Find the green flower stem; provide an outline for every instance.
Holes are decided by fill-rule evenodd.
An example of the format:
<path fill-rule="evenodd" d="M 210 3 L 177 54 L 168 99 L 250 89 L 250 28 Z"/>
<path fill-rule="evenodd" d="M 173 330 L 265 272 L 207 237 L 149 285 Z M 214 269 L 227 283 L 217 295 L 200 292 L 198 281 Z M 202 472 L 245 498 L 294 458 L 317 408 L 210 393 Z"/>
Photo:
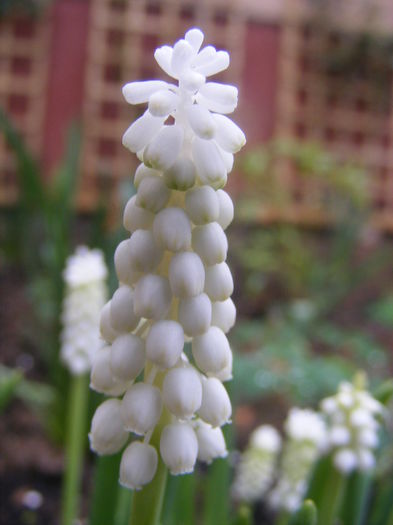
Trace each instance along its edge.
<path fill-rule="evenodd" d="M 72 525 L 78 511 L 78 503 L 80 488 L 80 481 L 83 463 L 84 450 L 86 443 L 86 416 L 89 391 L 89 378 L 88 374 L 72 376 L 70 388 L 67 428 L 66 455 L 66 468 L 63 482 L 62 503 L 62 517 L 61 521 L 62 525 Z"/>
<path fill-rule="evenodd" d="M 329 472 L 321 499 L 318 505 L 318 525 L 334 525 L 336 519 L 340 509 L 345 491 L 347 480 L 344 475 L 332 466 Z"/>

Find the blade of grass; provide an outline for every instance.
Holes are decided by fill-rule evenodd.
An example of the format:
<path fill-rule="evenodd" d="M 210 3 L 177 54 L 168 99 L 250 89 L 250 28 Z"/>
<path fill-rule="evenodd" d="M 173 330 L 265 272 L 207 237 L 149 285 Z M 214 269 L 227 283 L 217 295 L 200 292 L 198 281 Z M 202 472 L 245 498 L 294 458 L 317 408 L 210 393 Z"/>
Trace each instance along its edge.
<path fill-rule="evenodd" d="M 111 456 L 101 456 L 96 459 L 94 473 L 93 490 L 90 502 L 90 514 L 89 525 L 102 525 L 111 524 L 116 511 L 116 506 L 118 499 L 118 482 L 121 453 Z M 128 515 L 126 522 L 128 522 Z"/>

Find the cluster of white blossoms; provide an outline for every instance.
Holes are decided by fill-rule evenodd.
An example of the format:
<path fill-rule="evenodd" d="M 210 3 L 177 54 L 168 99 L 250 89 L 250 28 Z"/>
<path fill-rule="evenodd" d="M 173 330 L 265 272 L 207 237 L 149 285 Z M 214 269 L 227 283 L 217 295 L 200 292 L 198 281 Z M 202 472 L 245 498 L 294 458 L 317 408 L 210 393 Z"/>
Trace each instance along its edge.
<path fill-rule="evenodd" d="M 77 375 L 90 371 L 95 354 L 103 344 L 99 332 L 98 327 L 101 311 L 107 299 L 107 289 L 106 284 L 107 270 L 102 252 L 96 249 L 90 250 L 84 246 L 79 246 L 73 255 L 67 259 L 63 276 L 65 284 L 65 295 L 61 320 L 63 327 L 61 335 L 61 358 L 72 374 Z"/>
<path fill-rule="evenodd" d="M 282 509 L 291 512 L 296 511 L 300 506 L 308 486 L 309 478 L 316 460 L 326 447 L 326 426 L 321 416 L 312 410 L 306 409 L 292 408 L 289 413 L 285 425 L 286 440 L 281 459 L 279 477 L 276 485 L 269 496 L 269 502 L 274 509 Z"/>
<path fill-rule="evenodd" d="M 232 487 L 232 494 L 235 499 L 244 502 L 253 502 L 262 498 L 266 494 L 273 482 L 275 469 L 279 452 L 281 448 L 281 439 L 280 435 L 275 428 L 269 425 L 262 425 L 254 430 L 250 437 L 249 445 L 246 450 L 242 453 L 238 464 L 236 470 L 235 478 Z"/>
<path fill-rule="evenodd" d="M 342 473 L 347 474 L 357 469 L 363 471 L 371 470 L 375 464 L 375 456 L 373 451 L 379 446 L 378 432 L 380 425 L 378 421 L 384 411 L 383 405 L 376 400 L 363 386 L 344 382 L 339 385 L 338 392 L 333 396 L 324 399 L 321 403 L 321 409 L 327 420 L 328 426 L 328 445 L 332 453 L 334 465 Z"/>
<path fill-rule="evenodd" d="M 245 143 L 244 133 L 224 114 L 233 112 L 237 104 L 237 89 L 232 86 L 206 81 L 206 77 L 227 69 L 230 55 L 209 45 L 201 49 L 203 34 L 199 29 L 192 29 L 172 47 L 166 46 L 157 49 L 154 56 L 163 70 L 178 81 L 178 85 L 162 81 L 133 82 L 125 85 L 122 92 L 130 104 L 149 103 L 146 112 L 127 129 L 122 143 L 142 160 L 133 179 L 137 192 L 127 203 L 124 213 L 124 226 L 131 234 L 130 238 L 121 242 L 115 252 L 115 264 L 120 286 L 102 311 L 101 334 L 107 344 L 97 356 L 91 374 L 91 388 L 113 397 L 99 406 L 93 419 L 90 437 L 92 449 L 101 454 L 115 453 L 125 445 L 131 432 L 143 438 L 131 442 L 123 452 L 120 468 L 120 484 L 132 489 L 139 489 L 153 479 L 158 465 L 158 453 L 173 475 L 192 472 L 197 459 L 207 462 L 227 454 L 221 427 L 231 420 L 231 404 L 223 382 L 232 378 L 232 354 L 226 335 L 235 322 L 236 310 L 232 301 L 233 281 L 226 259 L 228 246 L 225 230 L 233 219 L 233 204 L 228 194 L 222 189 L 233 164 L 233 156 Z M 191 355 L 185 354 L 185 342 L 191 342 Z"/>

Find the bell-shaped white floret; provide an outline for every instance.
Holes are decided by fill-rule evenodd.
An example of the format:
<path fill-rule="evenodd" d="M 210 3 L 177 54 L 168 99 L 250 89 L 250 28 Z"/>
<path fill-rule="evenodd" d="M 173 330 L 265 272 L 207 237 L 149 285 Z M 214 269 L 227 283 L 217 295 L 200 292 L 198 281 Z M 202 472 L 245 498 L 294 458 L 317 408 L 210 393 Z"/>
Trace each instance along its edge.
<path fill-rule="evenodd" d="M 228 193 L 221 189 L 219 189 L 216 193 L 219 203 L 219 213 L 217 221 L 221 226 L 225 230 L 231 223 L 233 219 L 234 215 L 234 208 L 233 203 Z"/>
<path fill-rule="evenodd" d="M 180 191 L 184 191 L 192 187 L 195 183 L 196 173 L 194 164 L 188 157 L 180 156 L 175 162 L 169 169 L 164 172 L 163 178 L 168 188 Z"/>
<path fill-rule="evenodd" d="M 220 371 L 214 375 L 216 378 L 223 382 L 230 381 L 233 377 L 233 358 L 232 351 L 229 357 L 228 364 Z"/>
<path fill-rule="evenodd" d="M 208 109 L 200 105 L 196 104 L 193 104 L 186 107 L 186 115 L 190 126 L 196 135 L 202 139 L 208 140 L 213 138 L 217 129 L 217 125 L 212 115 Z"/>
<path fill-rule="evenodd" d="M 123 86 L 122 91 L 123 95 L 127 102 L 134 105 L 147 102 L 153 93 L 163 90 L 168 89 L 169 86 L 166 82 L 157 80 L 151 81 L 140 81 L 132 82 L 128 83 Z"/>
<path fill-rule="evenodd" d="M 221 428 L 214 428 L 200 420 L 199 420 L 196 425 L 195 431 L 198 442 L 198 459 L 209 464 L 216 458 L 222 458 L 226 457 L 228 453 L 226 447 L 225 440 Z"/>
<path fill-rule="evenodd" d="M 206 107 L 211 111 L 225 114 L 233 112 L 237 105 L 238 91 L 236 87 L 229 85 L 213 82 L 208 82 L 201 87 L 195 100 Z"/>
<path fill-rule="evenodd" d="M 201 405 L 202 395 L 202 387 L 200 378 L 198 372 L 191 366 L 182 366 L 168 370 L 163 383 L 163 400 L 166 406 L 173 415 L 180 419 L 186 419 L 191 418 Z"/>
<path fill-rule="evenodd" d="M 111 323 L 115 330 L 122 332 L 130 332 L 135 329 L 140 319 L 134 312 L 134 291 L 129 286 L 121 285 L 112 297 L 110 309 L 110 317 Z"/>
<path fill-rule="evenodd" d="M 212 303 L 212 317 L 211 324 L 218 327 L 225 333 L 229 332 L 230 329 L 234 326 L 236 318 L 236 308 L 231 298 L 225 299 L 227 300 Z"/>
<path fill-rule="evenodd" d="M 170 196 L 170 191 L 166 185 L 162 177 L 158 176 L 145 176 L 140 182 L 137 195 L 136 202 L 137 205 L 153 213 L 156 213 L 163 209 L 169 200 Z"/>
<path fill-rule="evenodd" d="M 195 137 L 192 144 L 192 155 L 196 168 L 198 177 L 202 184 L 208 184 L 215 188 L 222 187 L 226 181 L 227 173 L 223 159 L 217 146 L 214 142 Z"/>
<path fill-rule="evenodd" d="M 120 283 L 129 284 L 133 284 L 139 275 L 134 271 L 130 263 L 131 259 L 132 253 L 130 249 L 130 239 L 127 239 L 120 242 L 116 249 L 114 256 L 114 261 L 116 273 Z"/>
<path fill-rule="evenodd" d="M 216 132 L 214 138 L 218 145 L 224 150 L 231 153 L 235 153 L 239 151 L 245 144 L 246 140 L 245 136 L 243 132 L 232 120 L 227 117 L 223 115 L 218 114 L 214 114 L 212 118 L 213 118 L 216 124 Z"/>
<path fill-rule="evenodd" d="M 134 308 L 135 314 L 139 317 L 158 320 L 163 319 L 167 314 L 169 310 L 172 297 L 168 280 L 164 277 L 153 274 L 148 274 L 141 278 L 136 285 L 134 296 Z"/>
<path fill-rule="evenodd" d="M 206 422 L 210 424 L 214 427 L 221 426 L 230 421 L 232 410 L 230 400 L 227 392 L 221 381 L 213 377 L 212 378 L 208 378 L 202 382 L 202 403 L 198 412 L 200 417 Z"/>
<path fill-rule="evenodd" d="M 341 472 L 345 474 L 348 474 L 357 468 L 358 464 L 358 460 L 356 454 L 352 449 L 348 448 L 342 448 L 335 453 L 333 457 L 333 462 L 336 468 Z"/>
<path fill-rule="evenodd" d="M 167 170 L 176 160 L 179 155 L 183 144 L 184 132 L 182 126 L 176 125 L 164 125 L 161 129 L 149 143 L 144 151 L 143 158 L 145 164 L 149 167 L 162 171 Z"/>
<path fill-rule="evenodd" d="M 148 444 L 136 441 L 128 446 L 123 453 L 120 465 L 120 470 L 119 483 L 126 488 L 134 490 L 139 490 L 145 485 L 151 482 L 157 470 L 158 458 L 156 448 Z"/>
<path fill-rule="evenodd" d="M 162 259 L 163 253 L 162 249 L 155 241 L 153 234 L 150 230 L 141 230 L 134 231 L 130 239 L 129 248 L 131 255 L 131 259 L 130 263 L 134 270 L 139 273 L 150 272 L 155 269 Z"/>
<path fill-rule="evenodd" d="M 153 324 L 146 338 L 146 353 L 147 359 L 161 368 L 170 368 L 174 366 L 180 357 L 184 346 L 184 332 L 182 327 L 178 322 L 171 320 L 161 320 Z"/>
<path fill-rule="evenodd" d="M 206 76 L 211 76 L 216 74 L 228 68 L 230 61 L 229 54 L 225 51 L 218 51 L 212 59 L 200 65 L 196 68 L 198 72 Z"/>
<path fill-rule="evenodd" d="M 130 387 L 125 394 L 121 403 L 121 415 L 124 426 L 127 431 L 133 432 L 138 435 L 143 435 L 154 428 L 158 422 L 160 418 L 162 410 L 162 400 L 160 390 L 156 387 L 150 384 L 139 382 Z"/>
<path fill-rule="evenodd" d="M 212 302 L 223 301 L 229 298 L 233 291 L 233 278 L 227 263 L 221 263 L 209 266 L 205 269 L 205 291 L 211 300 Z"/>
<path fill-rule="evenodd" d="M 191 337 L 203 334 L 210 326 L 212 318 L 212 305 L 208 296 L 204 293 L 193 297 L 179 300 L 178 318 L 186 334 Z"/>
<path fill-rule="evenodd" d="M 193 471 L 197 457 L 198 449 L 198 443 L 193 428 L 187 423 L 179 423 L 168 424 L 162 431 L 160 443 L 160 452 L 163 460 L 172 474 L 176 475 L 189 473 Z"/>
<path fill-rule="evenodd" d="M 198 67 L 211 61 L 215 58 L 217 52 L 214 46 L 210 45 L 208 45 L 203 48 L 193 59 L 191 63 L 193 68 Z"/>
<path fill-rule="evenodd" d="M 124 210 L 123 217 L 123 224 L 126 230 L 127 230 L 131 233 L 139 229 L 148 229 L 152 226 L 154 218 L 154 214 L 147 210 L 142 208 L 136 204 L 136 195 L 134 195 L 128 201 Z"/>
<path fill-rule="evenodd" d="M 174 76 L 171 68 L 171 62 L 173 51 L 172 47 L 168 46 L 169 45 L 165 45 L 157 48 L 154 54 L 154 57 L 161 69 L 170 76 Z"/>
<path fill-rule="evenodd" d="M 192 297 L 200 294 L 203 292 L 205 277 L 205 270 L 200 257 L 196 254 L 192 252 L 182 252 L 173 256 L 169 266 L 169 280 L 172 292 L 174 296 L 182 298 Z"/>
<path fill-rule="evenodd" d="M 104 306 L 101 312 L 100 323 L 100 333 L 102 338 L 108 343 L 111 343 L 119 335 L 117 331 L 113 328 L 110 317 L 110 307 L 111 301 L 108 301 Z"/>
<path fill-rule="evenodd" d="M 135 172 L 133 183 L 136 189 L 137 188 L 138 189 L 141 182 L 145 177 L 152 176 L 160 176 L 160 171 L 153 169 L 148 167 L 142 162 L 137 168 Z"/>
<path fill-rule="evenodd" d="M 161 91 L 157 91 L 149 97 L 149 103 L 148 107 L 150 112 L 153 116 L 160 117 L 166 117 L 173 112 L 176 108 L 179 100 L 177 95 L 171 91 L 167 89 Z"/>
<path fill-rule="evenodd" d="M 192 230 L 192 247 L 206 265 L 215 265 L 222 262 L 226 259 L 228 247 L 228 243 L 226 235 L 220 225 L 216 221 L 205 225 L 197 226 Z"/>
<path fill-rule="evenodd" d="M 148 110 L 143 115 L 134 122 L 126 131 L 123 136 L 122 141 L 123 145 L 135 153 L 146 147 L 159 132 L 163 127 L 164 117 L 153 117 Z"/>
<path fill-rule="evenodd" d="M 145 356 L 143 340 L 138 336 L 131 334 L 122 334 L 112 343 L 111 352 L 111 362 L 110 360 L 111 370 L 114 378 L 120 381 L 130 381 L 135 379 L 142 371 L 145 365 Z"/>
<path fill-rule="evenodd" d="M 92 419 L 91 428 L 89 435 L 90 445 L 91 449 L 100 455 L 114 454 L 122 448 L 128 439 L 128 434 L 124 429 L 121 414 L 121 402 L 117 399 L 108 399 L 98 406 Z"/>
<path fill-rule="evenodd" d="M 219 202 L 217 193 L 211 186 L 206 185 L 204 186 L 196 187 L 188 191 L 187 190 L 185 201 L 185 208 L 192 222 L 197 225 L 201 225 L 212 222 L 217 221 L 219 217 Z"/>
<path fill-rule="evenodd" d="M 90 387 L 97 392 L 112 396 L 117 396 L 123 393 L 128 387 L 129 383 L 120 382 L 115 379 L 112 374 L 110 364 L 110 357 L 111 351 L 110 347 L 102 347 L 94 358 L 91 374 L 91 378 Z"/>
<path fill-rule="evenodd" d="M 192 59 L 195 55 L 195 51 L 191 44 L 184 39 L 181 39 L 174 44 L 171 60 L 171 69 L 174 75 L 177 79 L 181 75 L 184 70 L 189 66 Z"/>
<path fill-rule="evenodd" d="M 202 31 L 200 29 L 196 28 L 192 28 L 185 33 L 185 40 L 191 45 L 194 50 L 196 54 L 199 50 L 202 44 L 204 39 L 204 35 Z"/>
<path fill-rule="evenodd" d="M 193 338 L 192 345 L 192 353 L 198 367 L 207 374 L 214 375 L 224 369 L 230 361 L 231 357 L 231 350 L 227 339 L 222 330 L 215 326 L 211 326 L 208 331 L 201 335 Z"/>
<path fill-rule="evenodd" d="M 169 207 L 164 209 L 156 215 L 153 225 L 154 238 L 159 245 L 165 249 L 174 252 L 187 250 L 191 244 L 191 224 L 189 218 L 182 208 L 174 207 Z"/>

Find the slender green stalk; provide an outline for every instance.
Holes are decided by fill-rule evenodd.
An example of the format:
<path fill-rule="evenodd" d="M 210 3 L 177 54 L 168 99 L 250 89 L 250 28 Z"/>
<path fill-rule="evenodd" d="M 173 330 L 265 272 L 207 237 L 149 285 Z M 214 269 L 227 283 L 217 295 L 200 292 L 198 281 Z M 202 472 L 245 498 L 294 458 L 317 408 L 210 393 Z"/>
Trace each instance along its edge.
<path fill-rule="evenodd" d="M 96 459 L 94 473 L 93 489 L 90 504 L 90 508 L 89 525 L 93 525 L 112 524 L 114 515 L 117 510 L 117 503 L 119 490 L 118 481 L 119 476 L 120 454 L 110 456 L 101 456 Z M 129 512 L 127 518 L 122 524 L 127 525 Z M 129 499 L 130 499 L 130 492 L 126 491 Z M 115 519 L 115 524 L 118 525 L 118 523 Z"/>
<path fill-rule="evenodd" d="M 67 425 L 66 458 L 66 468 L 63 482 L 62 505 L 62 525 L 72 525 L 74 519 L 78 511 L 78 504 L 80 488 L 80 481 L 83 462 L 83 457 L 86 440 L 86 417 L 88 397 L 89 392 L 88 385 L 89 376 L 86 374 L 72 377 L 70 386 L 69 407 Z"/>
<path fill-rule="evenodd" d="M 335 521 L 340 509 L 347 481 L 345 476 L 332 466 L 329 472 L 329 475 L 326 480 L 326 485 L 318 506 L 318 525 L 334 525 Z"/>
<path fill-rule="evenodd" d="M 128 523 L 131 509 L 132 499 L 133 493 L 127 489 L 121 486 L 118 487 L 116 505 L 113 522 L 113 525 L 127 525 Z M 111 523 L 111 519 L 104 522 L 107 523 Z M 100 522 L 103 523 L 103 521 Z"/>

